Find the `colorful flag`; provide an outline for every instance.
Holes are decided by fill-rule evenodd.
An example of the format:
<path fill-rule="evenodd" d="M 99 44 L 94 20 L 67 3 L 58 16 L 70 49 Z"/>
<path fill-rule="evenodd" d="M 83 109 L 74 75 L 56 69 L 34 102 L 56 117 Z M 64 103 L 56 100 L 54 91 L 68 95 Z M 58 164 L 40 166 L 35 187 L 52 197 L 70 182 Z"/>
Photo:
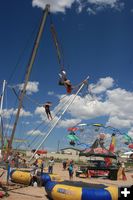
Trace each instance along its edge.
<path fill-rule="evenodd" d="M 116 141 L 115 134 L 112 134 L 112 138 L 109 149 L 108 151 L 112 153 L 116 152 L 115 151 Z M 112 163 L 112 159 L 108 157 L 106 159 L 105 157 L 106 166 L 110 166 Z"/>

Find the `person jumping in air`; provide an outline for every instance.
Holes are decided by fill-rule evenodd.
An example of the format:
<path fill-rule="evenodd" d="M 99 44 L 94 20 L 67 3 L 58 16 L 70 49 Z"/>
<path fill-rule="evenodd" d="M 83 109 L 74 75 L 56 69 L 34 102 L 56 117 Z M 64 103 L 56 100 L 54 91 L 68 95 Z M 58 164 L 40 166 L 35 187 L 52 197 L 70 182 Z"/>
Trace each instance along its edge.
<path fill-rule="evenodd" d="M 70 81 L 71 80 L 66 80 L 65 82 L 64 80 L 64 85 L 66 88 L 67 93 L 70 94 L 71 94 L 72 90 L 72 85 Z"/>
<path fill-rule="evenodd" d="M 50 106 L 53 104 L 50 102 L 46 102 L 43 106 L 45 109 L 46 114 L 48 118 L 48 119 L 52 120 L 52 116 L 50 110 Z"/>
<path fill-rule="evenodd" d="M 60 72 L 62 73 L 59 74 L 60 79 L 59 80 L 59 85 L 64 85 L 66 88 L 67 93 L 70 94 L 71 94 L 72 90 L 72 85 L 70 81 L 70 80 L 67 79 L 66 73 L 64 70 Z"/>
<path fill-rule="evenodd" d="M 64 81 L 66 81 L 67 80 L 66 73 L 63 69 L 59 75 L 60 79 L 59 80 L 59 85 L 64 85 Z"/>

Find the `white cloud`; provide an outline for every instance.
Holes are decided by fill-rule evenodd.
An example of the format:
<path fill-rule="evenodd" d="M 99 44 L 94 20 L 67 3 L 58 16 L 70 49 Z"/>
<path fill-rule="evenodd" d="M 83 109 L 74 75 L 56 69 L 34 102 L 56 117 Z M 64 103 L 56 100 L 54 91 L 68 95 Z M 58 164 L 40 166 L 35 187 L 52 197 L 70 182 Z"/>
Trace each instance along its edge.
<path fill-rule="evenodd" d="M 126 128 L 132 126 L 133 123 L 128 119 L 122 119 L 118 117 L 120 116 L 110 116 L 109 121 L 108 119 L 107 125 L 109 125 L 110 127 L 110 125 L 117 128 L 121 127 L 122 128 Z"/>
<path fill-rule="evenodd" d="M 132 104 L 133 100 L 133 92 L 126 91 L 125 89 L 119 88 L 114 88 L 114 82 L 113 78 L 109 77 L 104 77 L 106 78 L 100 78 L 98 82 L 95 84 L 91 84 L 92 90 L 96 95 L 96 96 L 97 97 L 93 98 L 90 93 L 83 97 L 81 96 L 77 96 L 75 100 L 71 106 L 69 108 L 65 114 L 69 114 L 69 119 L 67 119 L 63 120 L 58 123 L 58 126 L 66 127 L 70 126 L 74 124 L 80 120 L 86 120 L 93 119 L 97 117 L 107 117 L 108 119 L 106 125 L 114 126 L 116 128 L 131 128 L 133 125 L 133 108 Z M 57 120 L 59 116 L 68 103 L 67 102 L 70 98 L 74 96 L 73 94 L 70 96 L 58 96 L 60 100 L 58 105 L 53 109 L 53 106 L 51 109 L 52 116 L 55 117 L 54 120 Z M 41 119 L 47 121 L 47 119 L 44 108 L 42 107 L 37 107 L 34 113 L 40 115 Z"/>
<path fill-rule="evenodd" d="M 74 103 L 70 106 L 69 113 L 73 116 L 71 117 L 76 117 L 82 119 L 91 119 L 99 116 L 103 116 L 108 114 L 108 111 L 106 109 L 107 106 L 106 105 L 104 102 L 99 101 L 96 99 L 92 101 L 88 101 L 87 95 L 85 98 L 83 98 L 79 96 L 75 99 Z"/>
<path fill-rule="evenodd" d="M 133 127 L 128 131 L 128 135 L 132 137 L 133 139 Z"/>
<path fill-rule="evenodd" d="M 62 120 L 58 123 L 58 127 L 66 128 L 75 126 L 77 124 L 81 122 L 81 120 L 79 119 L 64 119 L 66 120 Z"/>
<path fill-rule="evenodd" d="M 43 9 L 45 8 L 47 4 L 50 4 L 51 8 L 50 7 L 51 12 L 56 13 L 56 12 L 60 12 L 65 13 L 65 12 L 67 8 L 71 8 L 74 3 L 78 6 L 78 13 L 82 12 L 84 7 L 89 13 L 90 14 L 94 14 L 98 11 L 99 11 L 108 7 L 109 8 L 120 10 L 121 10 L 124 5 L 123 0 L 86 0 L 88 1 L 80 0 L 32 0 L 32 3 L 33 7 L 36 6 Z"/>
<path fill-rule="evenodd" d="M 92 4 L 104 6 L 108 6 L 112 7 L 112 8 L 116 6 L 116 4 L 117 4 L 121 1 L 119 0 L 86 0 L 91 4 Z"/>
<path fill-rule="evenodd" d="M 107 77 L 105 78 L 100 78 L 100 80 L 95 84 L 90 84 L 89 88 L 92 93 L 97 94 L 104 92 L 108 89 L 112 87 L 113 87 L 114 83 L 114 81 L 111 77 Z"/>
<path fill-rule="evenodd" d="M 48 120 L 46 115 L 45 110 L 43 107 L 37 107 L 35 111 L 35 114 L 39 115 L 42 121 L 43 119 L 44 123 L 49 123 L 47 124 L 55 123 L 58 119 L 58 118 L 60 115 L 60 113 L 58 113 L 58 110 L 60 106 L 58 104 L 57 107 L 53 108 L 55 109 L 51 111 L 51 114 L 53 118 L 53 120 L 51 121 Z M 57 125 L 58 128 L 62 128 L 60 127 L 64 128 L 68 127 L 73 126 L 76 124 L 81 122 L 81 120 L 76 118 L 77 119 L 70 119 L 60 120 Z"/>
<path fill-rule="evenodd" d="M 45 111 L 44 107 L 40 106 L 35 109 L 35 114 L 44 114 L 45 112 Z"/>
<path fill-rule="evenodd" d="M 99 117 L 104 116 L 108 117 L 108 121 L 107 124 L 113 126 L 117 128 L 130 128 L 133 124 L 133 117 L 132 112 L 133 114 L 133 108 L 132 104 L 133 100 L 133 93 L 120 88 L 110 90 L 106 90 L 106 93 L 104 93 L 105 98 L 101 99 L 97 97 L 94 98 L 96 99 L 90 101 L 88 97 L 90 96 L 89 94 L 84 97 L 78 96 L 77 97 L 74 102 L 70 107 L 68 112 L 73 117 L 79 119 L 92 119 L 96 117 Z M 112 84 L 108 84 L 109 87 Z M 105 91 L 105 89 L 102 90 Z"/>
<path fill-rule="evenodd" d="M 53 96 L 54 95 L 54 91 L 50 91 L 49 90 L 48 95 Z"/>
<path fill-rule="evenodd" d="M 64 13 L 66 9 L 67 8 L 71 8 L 72 4 L 76 1 L 74 0 L 33 0 L 32 3 L 33 7 L 36 6 L 37 6 L 43 9 L 45 8 L 47 4 L 50 4 L 50 8 L 51 12 L 62 12 Z"/>
<path fill-rule="evenodd" d="M 87 11 L 90 15 L 96 15 L 96 11 L 93 9 L 89 7 L 88 6 Z"/>
<path fill-rule="evenodd" d="M 23 109 L 21 109 L 20 113 L 20 117 L 27 117 L 32 116 L 31 112 L 27 111 L 26 111 Z M 17 112 L 17 110 L 14 111 Z"/>
<path fill-rule="evenodd" d="M 124 4 L 123 0 L 88 0 L 88 5 L 89 3 L 87 10 L 89 14 L 95 15 L 97 13 L 106 9 L 110 9 L 108 8 L 113 9 L 119 11 L 120 11 L 124 8 Z"/>
<path fill-rule="evenodd" d="M 39 130 L 31 130 L 27 132 L 27 135 L 44 135 L 46 133 L 44 133 Z"/>
<path fill-rule="evenodd" d="M 39 86 L 39 82 L 28 82 L 26 89 L 26 93 L 30 95 L 33 93 L 35 93 L 39 91 L 38 86 Z M 20 90 L 22 90 L 24 85 L 24 82 L 23 84 L 19 84 L 18 86 Z"/>
<path fill-rule="evenodd" d="M 11 115 L 15 115 L 14 109 L 12 108 L 10 109 L 3 109 L 2 114 L 3 117 L 9 119 Z"/>
<path fill-rule="evenodd" d="M 16 115 L 17 111 L 17 109 L 16 109 L 10 108 L 12 109 L 3 109 L 3 114 L 2 114 L 4 118 L 5 118 L 9 119 L 12 115 Z M 28 117 L 33 115 L 28 111 L 23 110 L 25 109 L 21 109 L 20 113 L 20 117 Z"/>
<path fill-rule="evenodd" d="M 115 122 L 116 124 L 117 122 L 118 126 L 122 127 L 126 126 L 124 127 L 130 128 L 133 124 L 133 114 L 132 116 L 133 110 L 132 104 L 133 100 L 133 93 L 120 88 L 116 88 L 116 89 L 108 91 L 107 92 L 108 99 L 107 103 L 110 103 L 111 106 L 110 117 L 109 121 L 112 121 L 114 125 Z M 110 118 L 114 117 L 113 118 L 113 119 Z M 115 116 L 115 121 L 114 119 Z M 121 120 L 121 125 L 120 123 Z"/>
<path fill-rule="evenodd" d="M 7 129 L 12 129 L 14 127 L 12 125 L 8 124 L 4 124 L 4 128 Z"/>

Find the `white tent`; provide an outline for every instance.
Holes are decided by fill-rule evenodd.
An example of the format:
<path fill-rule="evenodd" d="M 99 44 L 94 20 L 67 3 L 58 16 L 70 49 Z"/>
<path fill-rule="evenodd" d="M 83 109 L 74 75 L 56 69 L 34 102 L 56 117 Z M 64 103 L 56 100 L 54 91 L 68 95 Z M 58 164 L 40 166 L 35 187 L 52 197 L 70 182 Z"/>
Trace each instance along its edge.
<path fill-rule="evenodd" d="M 120 155 L 121 158 L 129 158 L 132 153 L 133 155 L 133 151 L 128 151 L 130 152 L 126 152 Z"/>
<path fill-rule="evenodd" d="M 133 151 L 131 151 L 123 153 L 126 155 L 129 155 L 133 154 Z"/>

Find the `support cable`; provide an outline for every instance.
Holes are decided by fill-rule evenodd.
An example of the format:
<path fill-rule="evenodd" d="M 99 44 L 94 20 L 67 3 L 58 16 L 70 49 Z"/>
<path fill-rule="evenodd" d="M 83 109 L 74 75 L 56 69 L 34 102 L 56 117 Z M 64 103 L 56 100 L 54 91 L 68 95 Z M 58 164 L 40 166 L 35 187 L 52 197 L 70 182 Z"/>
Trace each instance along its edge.
<path fill-rule="evenodd" d="M 51 32 L 54 43 L 56 49 L 58 61 L 59 65 L 61 69 L 61 71 L 64 70 L 63 62 L 64 62 L 63 58 L 63 54 L 61 50 L 61 45 L 60 47 L 59 41 L 57 35 L 57 33 L 54 25 L 53 22 L 51 14 L 50 15 L 50 22 Z"/>
<path fill-rule="evenodd" d="M 42 141 L 39 145 L 34 153 L 28 161 L 29 163 L 31 160 L 34 156 L 38 150 L 40 148 L 47 138 L 51 133 L 52 131 L 58 123 L 67 110 L 74 101 L 78 94 L 84 86 L 89 77 L 86 78 L 86 79 L 82 84 L 79 89 L 74 96 L 67 106 L 56 121 L 55 122 L 46 135 Z"/>
<path fill-rule="evenodd" d="M 55 117 L 57 117 L 58 114 L 60 114 L 61 111 L 63 108 L 64 107 L 65 110 L 65 108 L 64 105 L 61 106 L 61 108 L 58 109 L 56 109 L 55 115 L 54 115 L 53 120 L 48 123 L 47 126 L 43 129 L 43 132 L 44 130 L 47 132 L 48 130 L 47 129 L 48 129 L 48 125 L 50 124 L 50 126 L 54 119 L 55 119 Z M 67 106 L 67 105 L 70 101 L 72 97 L 72 96 L 65 102 L 65 106 Z M 36 140 L 40 136 L 38 135 L 32 140 L 32 145 Z M 45 136 L 43 134 L 41 138 Z M 40 142 L 38 142 L 40 144 L 40 142 L 42 141 L 42 139 L 40 139 L 41 140 Z M 49 127 L 50 128 L 50 127 Z M 45 130 L 46 129 L 46 130 Z M 47 130 L 47 131 L 46 130 Z"/>
<path fill-rule="evenodd" d="M 67 104 L 70 100 L 72 97 L 71 95 L 70 98 L 62 105 L 61 103 L 61 106 L 57 106 L 55 110 L 52 112 L 54 112 L 54 116 L 53 119 L 55 119 L 56 116 L 60 113 L 64 106 L 64 105 L 68 105 Z M 32 131 L 31 135 L 26 136 L 25 139 L 25 140 L 29 140 L 28 139 L 36 130 L 38 130 L 38 128 L 44 124 L 46 119 L 48 118 L 46 116 L 43 121 Z M 51 125 L 51 124 L 53 121 L 53 120 L 48 122 L 43 130 L 46 128 L 47 130 L 48 128 L 48 126 Z M 33 143 L 39 136 L 40 135 L 38 135 L 32 140 L 32 145 Z M 18 148 L 20 145 L 17 146 L 17 147 Z M 62 99 L 63 98 L 59 99 L 62 100 Z M 28 147 L 30 146 L 29 144 Z M 64 97 L 66 97 L 65 95 Z"/>
<path fill-rule="evenodd" d="M 41 21 L 39 30 L 37 35 L 36 38 L 34 45 L 29 62 L 27 68 L 26 76 L 25 77 L 25 81 L 22 92 L 21 91 L 20 97 L 21 101 L 20 99 L 19 104 L 15 120 L 13 128 L 11 135 L 10 142 L 10 148 L 11 150 L 13 140 L 17 125 L 21 109 L 26 89 L 29 79 L 31 73 L 32 67 L 34 63 L 36 55 L 38 50 L 39 44 L 43 31 L 44 26 L 46 22 L 47 16 L 48 15 L 50 6 L 48 5 L 47 5 L 45 10 Z"/>

